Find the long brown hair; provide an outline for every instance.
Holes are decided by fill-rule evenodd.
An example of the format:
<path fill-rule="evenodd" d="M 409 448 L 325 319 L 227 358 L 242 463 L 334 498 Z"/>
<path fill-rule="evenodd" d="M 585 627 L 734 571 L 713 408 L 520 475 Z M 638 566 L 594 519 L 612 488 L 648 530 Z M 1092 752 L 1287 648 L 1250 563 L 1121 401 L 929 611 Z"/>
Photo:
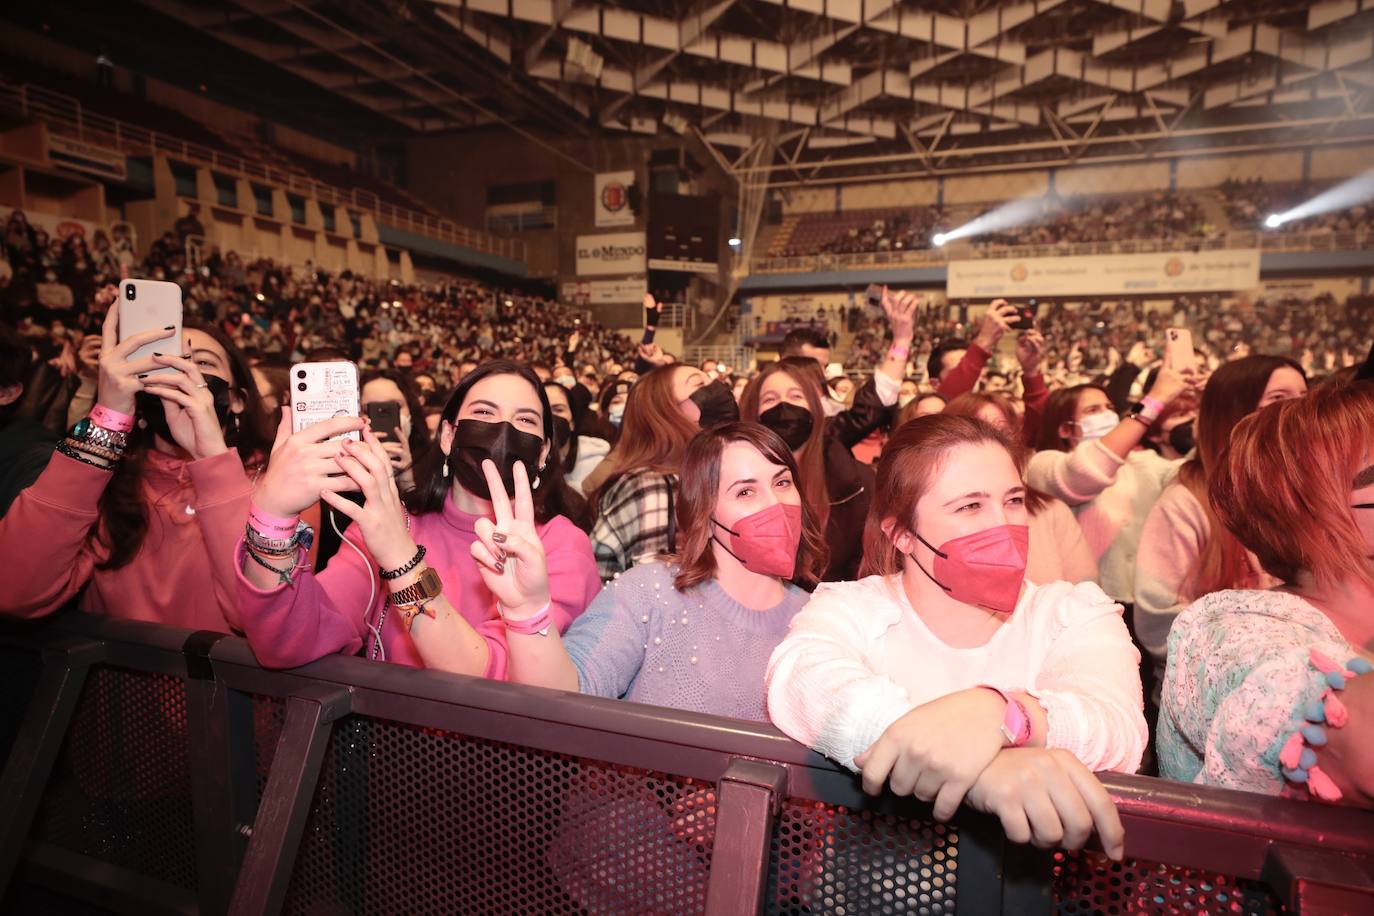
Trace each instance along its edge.
<path fill-rule="evenodd" d="M 797 486 L 802 487 L 801 473 L 790 450 L 778 435 L 759 423 L 733 421 L 698 433 L 687 446 L 681 469 L 680 496 L 676 506 L 677 526 L 682 535 L 678 553 L 671 559 L 681 567 L 674 583 L 680 592 L 712 578 L 716 575 L 716 562 L 711 543 L 713 530 L 711 520 L 718 499 L 721 458 L 726 445 L 739 442 L 752 446 L 771 463 L 789 469 Z M 828 561 L 828 547 L 816 513 L 804 497 L 801 501 L 802 531 L 792 582 L 808 590 L 815 586 Z"/>
<path fill-rule="evenodd" d="M 127 566 L 139 553 L 149 528 L 149 519 L 142 482 L 145 455 L 153 446 L 153 438 L 145 429 L 136 427 L 129 435 L 124 459 L 116 465 L 110 481 L 98 500 L 99 517 L 89 536 L 91 544 L 107 551 L 106 558 L 96 564 L 98 569 L 111 570 Z M 243 353 L 217 325 L 202 322 L 188 315 L 183 320 L 183 328 L 206 333 L 224 350 L 230 371 L 230 387 L 243 399 L 244 411 L 231 417 L 232 426 L 224 430 L 225 444 L 238 452 L 246 470 L 260 470 L 271 450 L 273 428 L 267 418 L 249 365 Z"/>
<path fill-rule="evenodd" d="M 615 470 L 597 491 L 593 502 L 598 504 L 601 495 L 626 474 L 647 469 L 665 475 L 678 473 L 679 463 L 688 443 L 698 431 L 697 426 L 683 416 L 673 395 L 674 372 L 684 367 L 677 363 L 655 368 L 641 377 L 630 390 L 617 442 L 608 456 Z"/>
<path fill-rule="evenodd" d="M 1196 456 L 1180 467 L 1177 480 L 1192 493 L 1203 508 L 1209 527 L 1197 559 L 1189 571 L 1177 600 L 1183 602 L 1220 590 L 1242 586 L 1250 579 L 1251 573 L 1244 547 L 1219 520 L 1212 508 L 1208 495 L 1210 481 L 1231 441 L 1232 433 L 1241 420 L 1255 412 L 1273 373 L 1281 368 L 1291 368 L 1306 377 L 1299 363 L 1281 356 L 1253 355 L 1223 365 L 1209 378 L 1202 396 L 1195 428 Z"/>
<path fill-rule="evenodd" d="M 901 572 L 903 555 L 883 529 L 886 524 L 894 521 L 905 527 L 914 526 L 917 506 L 949 453 L 960 445 L 990 443 L 1002 446 L 1015 461 L 1013 446 L 999 430 L 978 418 L 941 413 L 911 420 L 895 430 L 884 447 L 876 469 L 876 485 L 864 531 L 864 554 L 859 576 L 890 575 Z"/>
<path fill-rule="evenodd" d="M 1010 450 L 1019 472 L 1024 479 L 1026 467 L 1032 454 L 1030 449 L 1020 444 L 1016 433 L 1021 421 L 1008 397 L 995 393 L 968 392 L 950 400 L 942 412 L 947 415 L 971 417 L 980 420 L 979 412 L 987 406 L 999 412 L 1005 421 L 1011 442 Z M 1038 515 L 1049 503 L 1050 497 L 1046 494 L 1027 486 L 1025 496 L 1026 509 L 1032 515 Z"/>
<path fill-rule="evenodd" d="M 791 377 L 803 391 L 813 420 L 811 434 L 794 456 L 801 472 L 798 481 L 805 502 L 816 516 L 822 532 L 829 521 L 830 501 L 825 462 L 826 441 L 826 419 L 823 406 L 824 379 L 818 363 L 810 357 L 786 357 L 764 367 L 747 385 L 740 400 L 741 419 L 757 422 L 760 414 L 759 405 L 763 385 L 771 376 L 782 373 Z"/>
<path fill-rule="evenodd" d="M 1097 390 L 1107 395 L 1106 390 L 1098 385 L 1083 384 L 1055 391 L 1050 395 L 1034 445 L 1036 451 L 1070 451 L 1069 441 L 1062 437 L 1059 431 L 1063 423 L 1073 423 L 1081 397 L 1089 390 Z"/>

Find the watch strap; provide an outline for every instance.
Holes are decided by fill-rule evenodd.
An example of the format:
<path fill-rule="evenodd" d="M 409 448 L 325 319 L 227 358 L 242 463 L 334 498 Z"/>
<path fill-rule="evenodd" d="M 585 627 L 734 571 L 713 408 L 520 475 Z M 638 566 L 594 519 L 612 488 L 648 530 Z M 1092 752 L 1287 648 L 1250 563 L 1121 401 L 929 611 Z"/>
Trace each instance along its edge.
<path fill-rule="evenodd" d="M 1018 700 L 1002 689 L 988 684 L 980 684 L 979 687 L 993 691 L 1003 698 L 1006 703 L 1006 709 L 1000 729 L 1004 738 L 1006 747 L 1021 747 L 1029 742 L 1032 732 L 1030 719 L 1024 705 Z"/>
<path fill-rule="evenodd" d="M 399 607 L 407 605 L 416 605 L 433 600 L 439 596 L 443 587 L 442 581 L 435 570 L 430 567 L 425 567 L 416 581 L 407 587 L 391 592 L 390 601 L 393 606 Z"/>

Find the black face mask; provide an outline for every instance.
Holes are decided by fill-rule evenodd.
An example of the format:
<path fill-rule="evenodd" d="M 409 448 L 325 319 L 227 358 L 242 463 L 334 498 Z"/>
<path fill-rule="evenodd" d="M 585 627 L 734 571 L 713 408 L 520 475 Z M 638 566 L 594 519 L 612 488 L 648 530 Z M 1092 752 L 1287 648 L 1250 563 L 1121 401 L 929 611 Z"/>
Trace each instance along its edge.
<path fill-rule="evenodd" d="M 794 453 L 805 444 L 811 435 L 814 425 L 814 420 L 809 409 L 787 402 L 780 402 L 759 415 L 759 422 L 777 434 Z"/>
<path fill-rule="evenodd" d="M 725 423 L 738 421 L 740 416 L 738 405 L 730 388 L 720 381 L 716 380 L 696 390 L 689 399 L 699 407 L 700 413 L 699 427 L 704 430 Z"/>
<path fill-rule="evenodd" d="M 555 414 L 552 418 L 554 433 L 554 447 L 561 452 L 572 440 L 573 433 L 570 421 L 566 418 Z"/>
<path fill-rule="evenodd" d="M 167 421 L 164 402 L 156 395 L 146 392 L 139 392 L 135 394 L 136 414 L 142 421 L 147 431 L 169 443 L 176 444 Z M 226 445 L 233 447 L 237 425 L 229 423 L 233 415 L 230 383 L 221 378 L 205 372 L 203 376 L 213 399 L 216 417 L 225 435 Z"/>
<path fill-rule="evenodd" d="M 539 461 L 544 442 L 540 437 L 517 429 L 509 421 L 489 422 L 465 418 L 457 424 L 450 454 L 447 460 L 457 481 L 467 490 L 485 500 L 490 500 L 491 494 L 481 464 L 487 458 L 495 463 L 508 496 L 514 496 L 514 466 L 517 461 L 524 463 L 532 487 L 540 470 Z"/>
<path fill-rule="evenodd" d="M 1181 455 L 1187 455 L 1195 449 L 1195 422 L 1190 420 L 1172 428 L 1168 434 L 1168 439 L 1172 448 Z"/>

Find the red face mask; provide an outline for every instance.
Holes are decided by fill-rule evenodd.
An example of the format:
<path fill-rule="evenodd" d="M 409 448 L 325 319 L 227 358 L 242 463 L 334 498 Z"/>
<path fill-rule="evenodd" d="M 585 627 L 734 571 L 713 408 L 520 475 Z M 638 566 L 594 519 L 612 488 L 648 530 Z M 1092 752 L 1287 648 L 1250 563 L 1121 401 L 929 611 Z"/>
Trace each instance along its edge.
<path fill-rule="evenodd" d="M 794 575 L 801 535 L 802 513 L 800 506 L 778 503 L 736 521 L 734 531 L 712 518 L 712 522 L 729 534 L 729 546 L 712 535 L 715 540 L 747 569 L 755 573 L 789 579 Z"/>
<path fill-rule="evenodd" d="M 918 534 L 917 538 L 935 553 L 933 572 L 928 572 L 911 554 L 919 569 L 956 600 L 1010 615 L 1015 609 L 1024 579 L 1028 553 L 1029 529 L 1027 525 L 1004 524 L 949 540 L 937 549 Z"/>

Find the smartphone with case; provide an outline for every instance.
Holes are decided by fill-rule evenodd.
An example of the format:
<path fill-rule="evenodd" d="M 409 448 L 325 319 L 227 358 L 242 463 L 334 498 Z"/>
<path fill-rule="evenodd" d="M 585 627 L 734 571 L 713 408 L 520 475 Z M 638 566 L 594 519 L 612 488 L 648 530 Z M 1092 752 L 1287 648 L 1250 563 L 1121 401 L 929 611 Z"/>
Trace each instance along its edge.
<path fill-rule="evenodd" d="M 400 411 L 401 406 L 398 402 L 388 400 L 370 402 L 365 409 L 371 431 L 380 439 L 386 441 L 400 441 L 401 418 Z"/>
<path fill-rule="evenodd" d="M 301 362 L 290 369 L 292 424 L 294 434 L 325 420 L 344 417 L 360 417 L 360 394 L 359 373 L 355 364 L 347 361 Z M 337 437 L 360 441 L 360 433 L 354 430 Z"/>
<path fill-rule="evenodd" d="M 1039 307 L 1038 299 L 1031 298 L 1027 300 L 1026 305 L 1019 308 L 1016 319 L 1009 324 L 1010 329 L 1020 331 L 1034 329 Z"/>
<path fill-rule="evenodd" d="M 866 288 L 865 295 L 866 301 L 869 307 L 877 309 L 882 307 L 883 293 L 883 286 L 876 284 L 871 284 Z"/>
<path fill-rule="evenodd" d="M 1177 371 L 1182 372 L 1195 368 L 1196 360 L 1191 333 L 1188 329 L 1171 327 L 1166 330 L 1166 363 Z"/>
<path fill-rule="evenodd" d="M 134 335 L 153 330 L 163 330 L 170 326 L 174 329 L 173 334 L 141 346 L 128 357 L 130 362 L 151 359 L 155 352 L 179 356 L 184 353 L 184 344 L 182 336 L 183 312 L 181 289 L 176 283 L 152 280 L 126 280 L 119 283 L 119 319 L 118 338 L 121 343 Z M 151 370 L 149 374 L 177 372 L 168 366 Z"/>

